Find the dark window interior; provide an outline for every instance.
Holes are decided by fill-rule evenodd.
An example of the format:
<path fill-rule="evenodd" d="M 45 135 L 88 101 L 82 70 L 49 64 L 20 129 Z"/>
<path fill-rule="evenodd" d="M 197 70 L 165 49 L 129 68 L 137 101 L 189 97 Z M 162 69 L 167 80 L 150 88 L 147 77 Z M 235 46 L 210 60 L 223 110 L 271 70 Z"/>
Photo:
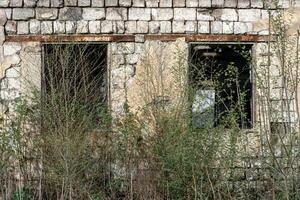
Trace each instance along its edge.
<path fill-rule="evenodd" d="M 43 64 L 42 78 L 43 76 L 42 83 L 43 99 L 45 103 L 56 100 L 66 107 L 66 105 L 75 104 L 81 109 L 90 114 L 95 122 L 100 121 L 99 114 L 99 108 L 106 107 L 107 99 L 107 45 L 103 44 L 44 44 Z"/>
<path fill-rule="evenodd" d="M 251 107 L 252 97 L 251 69 L 250 65 L 251 59 L 251 45 L 202 45 L 192 44 L 190 51 L 190 82 L 194 91 L 193 94 L 193 122 L 195 127 L 201 127 L 209 122 L 215 126 L 223 122 L 228 124 L 225 119 L 235 115 L 235 118 L 241 128 L 250 128 L 252 125 L 252 118 Z"/>

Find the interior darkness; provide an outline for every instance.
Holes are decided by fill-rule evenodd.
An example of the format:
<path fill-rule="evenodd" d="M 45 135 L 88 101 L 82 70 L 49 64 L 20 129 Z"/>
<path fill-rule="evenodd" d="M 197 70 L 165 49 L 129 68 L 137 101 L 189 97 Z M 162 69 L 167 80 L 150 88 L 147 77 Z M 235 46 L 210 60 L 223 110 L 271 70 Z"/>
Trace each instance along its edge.
<path fill-rule="evenodd" d="M 190 74 L 189 76 L 193 89 L 209 89 L 213 88 L 216 92 L 215 97 L 215 103 L 214 114 L 215 125 L 219 124 L 221 119 L 228 114 L 228 109 L 235 110 L 237 111 L 236 115 L 239 124 L 241 128 L 250 128 L 252 124 L 251 107 L 252 86 L 251 81 L 250 57 L 251 51 L 251 45 L 206 45 L 192 44 L 190 51 Z M 242 109 L 243 116 L 238 111 L 241 106 L 237 104 L 239 97 L 241 100 L 241 95 L 242 93 L 243 103 Z M 232 66 L 236 66 L 233 69 Z"/>
<path fill-rule="evenodd" d="M 43 77 L 42 82 L 43 100 L 46 101 L 53 100 L 54 95 L 58 98 L 64 99 L 65 103 L 75 103 L 81 105 L 91 113 L 96 112 L 100 105 L 105 105 L 107 102 L 107 85 L 106 81 L 107 75 L 107 45 L 103 44 L 44 44 L 43 68 L 42 77 Z"/>

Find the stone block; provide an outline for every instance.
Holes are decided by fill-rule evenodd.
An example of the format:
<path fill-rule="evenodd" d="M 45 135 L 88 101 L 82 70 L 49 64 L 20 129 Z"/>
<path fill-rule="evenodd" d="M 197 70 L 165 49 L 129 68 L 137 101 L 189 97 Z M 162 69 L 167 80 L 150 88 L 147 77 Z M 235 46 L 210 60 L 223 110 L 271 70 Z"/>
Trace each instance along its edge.
<path fill-rule="evenodd" d="M 145 0 L 133 0 L 133 7 L 145 7 Z"/>
<path fill-rule="evenodd" d="M 65 22 L 63 21 L 54 21 L 53 23 L 53 27 L 54 33 L 58 34 L 62 34 L 65 33 Z"/>
<path fill-rule="evenodd" d="M 6 18 L 8 19 L 12 19 L 12 9 L 10 8 L 5 8 L 7 9 L 3 9 L 5 10 Z"/>
<path fill-rule="evenodd" d="M 224 7 L 229 7 L 236 8 L 238 3 L 238 0 L 225 0 L 224 5 Z"/>
<path fill-rule="evenodd" d="M 107 8 L 106 11 L 106 20 L 127 20 L 127 9 L 125 8 Z"/>
<path fill-rule="evenodd" d="M 186 0 L 186 7 L 198 7 L 198 1 L 200 0 Z"/>
<path fill-rule="evenodd" d="M 16 78 L 20 77 L 21 73 L 21 71 L 20 67 L 12 67 L 6 70 L 6 78 Z"/>
<path fill-rule="evenodd" d="M 223 34 L 233 34 L 234 32 L 234 22 L 223 22 Z"/>
<path fill-rule="evenodd" d="M 136 21 L 126 21 L 125 24 L 125 32 L 128 33 L 136 33 L 137 29 L 137 25 Z"/>
<path fill-rule="evenodd" d="M 35 13 L 34 9 L 30 8 L 14 8 L 13 11 L 13 17 L 11 17 L 15 20 L 27 20 L 33 18 L 34 18 L 35 14 Z"/>
<path fill-rule="evenodd" d="M 242 1 L 238 1 L 238 8 L 250 8 L 250 0 L 244 0 Z"/>
<path fill-rule="evenodd" d="M 222 34 L 223 30 L 223 23 L 220 21 L 215 21 L 211 22 L 211 33 L 214 34 Z"/>
<path fill-rule="evenodd" d="M 169 21 L 161 21 L 160 24 L 160 32 L 163 33 L 172 33 L 172 23 Z"/>
<path fill-rule="evenodd" d="M 125 25 L 124 21 L 114 21 L 113 23 L 113 27 L 114 33 L 123 34 L 125 31 Z"/>
<path fill-rule="evenodd" d="M 60 7 L 63 7 L 63 0 L 51 0 L 51 7 L 58 7 L 56 8 Z"/>
<path fill-rule="evenodd" d="M 224 0 L 212 0 L 212 7 L 224 7 L 224 3 L 225 4 Z"/>
<path fill-rule="evenodd" d="M 239 22 L 234 22 L 234 34 L 243 34 L 249 32 L 251 32 L 253 28 L 253 25 L 251 23 Z"/>
<path fill-rule="evenodd" d="M 158 7 L 159 3 L 159 0 L 146 0 L 146 7 Z"/>
<path fill-rule="evenodd" d="M 10 3 L 9 0 L 1 0 L 0 3 L 0 7 L 8 7 L 9 3 Z"/>
<path fill-rule="evenodd" d="M 90 0 L 78 0 L 78 6 L 83 7 L 89 7 L 91 4 Z"/>
<path fill-rule="evenodd" d="M 15 34 L 17 31 L 17 23 L 18 22 L 14 21 L 9 20 L 9 22 L 8 20 L 5 26 L 5 32 L 8 34 Z"/>
<path fill-rule="evenodd" d="M 125 56 L 126 62 L 126 64 L 133 65 L 137 63 L 139 58 L 139 55 L 135 53 L 133 54 L 129 54 Z"/>
<path fill-rule="evenodd" d="M 205 7 L 203 8 L 210 7 L 212 6 L 212 1 L 210 0 L 199 0 L 199 7 Z"/>
<path fill-rule="evenodd" d="M 83 11 L 82 16 L 83 20 L 100 20 L 105 18 L 105 9 L 103 8 L 83 8 Z"/>
<path fill-rule="evenodd" d="M 4 9 L 0 9 L 0 26 L 4 26 L 7 20 L 7 16 L 5 10 Z"/>
<path fill-rule="evenodd" d="M 4 43 L 5 39 L 5 30 L 3 26 L 0 26 L 0 45 L 2 45 Z M 0 59 L 2 57 L 0 54 Z"/>
<path fill-rule="evenodd" d="M 52 21 L 42 21 L 41 24 L 41 34 L 52 34 L 53 32 L 53 28 Z"/>
<path fill-rule="evenodd" d="M 59 20 L 76 21 L 78 21 L 82 19 L 82 10 L 81 8 L 65 7 L 63 8 L 61 8 L 59 12 Z"/>
<path fill-rule="evenodd" d="M 213 21 L 214 19 L 214 17 L 212 15 L 211 10 L 205 9 L 197 9 L 197 20 L 204 21 Z"/>
<path fill-rule="evenodd" d="M 40 21 L 36 20 L 31 20 L 29 23 L 29 29 L 31 34 L 39 34 L 41 30 L 41 25 Z"/>
<path fill-rule="evenodd" d="M 4 56 L 10 56 L 18 53 L 21 49 L 21 44 L 19 43 L 11 42 L 9 43 L 5 43 L 3 46 Z"/>
<path fill-rule="evenodd" d="M 151 18 L 151 9 L 149 8 L 129 8 L 129 20 L 140 20 L 149 21 Z"/>
<path fill-rule="evenodd" d="M 165 20 L 172 20 L 173 18 L 173 9 L 169 8 L 159 8 L 157 9 L 152 9 L 152 20 L 164 21 Z"/>
<path fill-rule="evenodd" d="M 105 6 L 108 7 L 114 7 L 118 6 L 118 0 L 105 0 Z"/>
<path fill-rule="evenodd" d="M 251 0 L 251 7 L 254 8 L 263 8 L 264 7 L 263 0 Z"/>
<path fill-rule="evenodd" d="M 92 7 L 104 7 L 104 0 L 92 0 Z"/>
<path fill-rule="evenodd" d="M 10 0 L 9 2 L 9 6 L 12 7 L 22 7 L 22 0 Z"/>
<path fill-rule="evenodd" d="M 174 8 L 174 19 L 177 20 L 196 20 L 196 8 Z"/>
<path fill-rule="evenodd" d="M 37 3 L 37 0 L 24 0 L 24 7 L 35 7 Z"/>
<path fill-rule="evenodd" d="M 186 21 L 185 24 L 185 32 L 188 33 L 197 33 L 197 21 Z"/>
<path fill-rule="evenodd" d="M 240 9 L 238 10 L 239 20 L 241 22 L 250 22 L 257 21 L 261 19 L 261 10 L 259 9 Z"/>
<path fill-rule="evenodd" d="M 216 20 L 227 21 L 237 21 L 238 19 L 237 11 L 234 9 L 215 9 L 212 14 Z"/>
<path fill-rule="evenodd" d="M 113 33 L 113 22 L 111 21 L 109 21 L 105 20 L 107 21 L 102 21 L 101 24 L 101 33 Z"/>
<path fill-rule="evenodd" d="M 184 21 L 173 21 L 173 25 L 172 30 L 173 33 L 184 33 L 185 31 L 185 25 Z"/>
<path fill-rule="evenodd" d="M 50 0 L 38 0 L 37 2 L 37 6 L 40 7 L 50 7 Z"/>
<path fill-rule="evenodd" d="M 185 7 L 186 3 L 185 5 L 185 0 L 173 0 L 173 7 Z"/>
<path fill-rule="evenodd" d="M 148 33 L 149 28 L 148 23 L 148 21 L 137 21 L 137 33 Z"/>
<path fill-rule="evenodd" d="M 41 20 L 52 20 L 57 19 L 58 15 L 58 10 L 55 8 L 37 8 L 36 11 L 36 19 Z"/>
<path fill-rule="evenodd" d="M 77 0 L 64 0 L 64 5 L 67 6 L 77 6 Z"/>
<path fill-rule="evenodd" d="M 17 22 L 17 33 L 20 34 L 28 34 L 29 32 L 29 23 L 26 21 L 21 21 Z"/>
<path fill-rule="evenodd" d="M 172 0 L 160 0 L 160 4 L 159 7 L 172 7 Z"/>
<path fill-rule="evenodd" d="M 210 33 L 210 22 L 206 21 L 198 21 L 198 33 L 205 34 Z"/>
<path fill-rule="evenodd" d="M 83 34 L 88 33 L 88 21 L 80 20 L 82 21 L 77 21 L 76 33 L 85 33 Z"/>
<path fill-rule="evenodd" d="M 155 34 L 159 33 L 160 29 L 160 25 L 159 21 L 152 21 L 150 22 L 149 23 L 149 33 L 154 34 Z"/>
<path fill-rule="evenodd" d="M 89 32 L 94 34 L 97 33 L 101 33 L 101 26 L 100 21 L 89 21 Z"/>
<path fill-rule="evenodd" d="M 132 4 L 132 0 L 119 0 L 119 6 L 124 7 L 130 7 Z"/>
<path fill-rule="evenodd" d="M 76 33 L 76 22 L 74 21 L 66 21 L 66 33 L 69 34 Z"/>
<path fill-rule="evenodd" d="M 128 54 L 133 54 L 135 51 L 135 45 L 136 44 L 132 43 L 126 42 L 128 43 L 119 43 L 117 44 L 117 48 L 115 53 L 118 55 L 123 54 L 127 55 Z"/>

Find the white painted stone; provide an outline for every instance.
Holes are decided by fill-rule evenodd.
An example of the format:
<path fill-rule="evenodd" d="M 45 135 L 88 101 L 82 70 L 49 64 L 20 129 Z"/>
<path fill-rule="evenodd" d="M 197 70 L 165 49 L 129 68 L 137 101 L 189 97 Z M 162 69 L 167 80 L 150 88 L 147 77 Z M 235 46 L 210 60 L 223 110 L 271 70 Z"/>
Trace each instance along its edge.
<path fill-rule="evenodd" d="M 251 32 L 253 28 L 253 25 L 251 23 L 239 22 L 234 22 L 234 34 L 243 34 L 249 32 Z"/>
<path fill-rule="evenodd" d="M 10 42 L 8 43 L 4 43 L 3 46 L 3 50 L 4 56 L 10 56 L 18 53 L 21 49 L 21 44 L 19 43 L 14 42 Z"/>
<path fill-rule="evenodd" d="M 174 8 L 174 19 L 177 20 L 196 20 L 196 8 Z"/>
<path fill-rule="evenodd" d="M 145 0 L 132 0 L 133 2 L 133 7 L 145 7 Z"/>
<path fill-rule="evenodd" d="M 210 0 L 199 0 L 199 7 L 211 7 L 212 5 L 212 1 Z"/>
<path fill-rule="evenodd" d="M 6 13 L 4 9 L 0 9 L 0 26 L 6 25 L 5 24 L 7 20 L 7 18 Z"/>
<path fill-rule="evenodd" d="M 17 24 L 17 33 L 20 34 L 28 34 L 29 32 L 29 22 L 27 21 L 18 21 Z"/>
<path fill-rule="evenodd" d="M 197 22 L 195 21 L 186 21 L 185 24 L 185 32 L 188 33 L 197 33 Z"/>
<path fill-rule="evenodd" d="M 211 22 L 211 33 L 214 34 L 222 34 L 223 29 L 223 25 L 221 21 L 215 21 Z"/>
<path fill-rule="evenodd" d="M 206 21 L 198 21 L 198 33 L 204 33 L 202 34 L 210 33 L 210 22 Z"/>
<path fill-rule="evenodd" d="M 238 1 L 238 8 L 250 8 L 250 0 L 244 0 L 242 1 Z"/>
<path fill-rule="evenodd" d="M 127 9 L 125 8 L 107 8 L 106 11 L 106 20 L 127 20 Z"/>
<path fill-rule="evenodd" d="M 51 0 L 51 7 L 57 7 L 55 8 L 63 7 L 63 0 Z"/>
<path fill-rule="evenodd" d="M 172 0 L 160 0 L 160 7 L 172 7 Z"/>
<path fill-rule="evenodd" d="M 161 21 L 160 24 L 160 32 L 163 33 L 172 33 L 172 23 L 169 21 Z"/>
<path fill-rule="evenodd" d="M 40 7 L 50 7 L 50 0 L 38 0 L 37 2 L 37 6 Z"/>
<path fill-rule="evenodd" d="M 22 7 L 22 0 L 9 0 L 9 6 L 12 7 Z"/>
<path fill-rule="evenodd" d="M 63 21 L 54 21 L 53 24 L 54 33 L 58 34 L 62 34 L 65 33 L 65 22 Z"/>
<path fill-rule="evenodd" d="M 112 21 L 102 21 L 101 24 L 101 32 L 104 33 L 113 33 L 113 25 Z"/>
<path fill-rule="evenodd" d="M 16 78 L 20 77 L 21 73 L 20 72 L 20 67 L 12 67 L 6 70 L 6 77 L 9 78 Z"/>
<path fill-rule="evenodd" d="M 130 7 L 132 4 L 132 0 L 119 0 L 119 6 L 126 7 Z"/>
<path fill-rule="evenodd" d="M 82 20 L 82 12 L 81 8 L 75 7 L 64 7 L 59 10 L 59 20 L 73 21 L 77 21 Z M 97 9 L 95 8 L 90 8 L 93 9 Z"/>
<path fill-rule="evenodd" d="M 128 33 L 136 33 L 137 27 L 136 21 L 126 21 L 125 24 L 125 32 Z"/>
<path fill-rule="evenodd" d="M 236 10 L 234 9 L 215 9 L 213 12 L 213 16 L 214 16 L 216 20 L 227 21 L 236 21 L 238 20 L 238 16 Z"/>
<path fill-rule="evenodd" d="M 36 0 L 24 0 L 24 7 L 35 7 L 37 2 Z"/>
<path fill-rule="evenodd" d="M 234 22 L 223 22 L 223 34 L 233 34 L 234 32 Z"/>
<path fill-rule="evenodd" d="M 185 0 L 173 0 L 173 7 L 185 7 Z"/>
<path fill-rule="evenodd" d="M 12 9 L 10 8 L 5 8 L 4 11 L 5 9 L 6 18 L 8 19 L 12 19 Z"/>
<path fill-rule="evenodd" d="M 54 8 L 37 8 L 36 11 L 36 18 L 39 20 L 48 20 L 57 19 L 58 15 L 58 10 Z"/>
<path fill-rule="evenodd" d="M 118 6 L 118 0 L 105 0 L 105 6 L 108 7 L 113 7 Z"/>
<path fill-rule="evenodd" d="M 34 17 L 35 15 L 35 10 L 31 8 L 14 8 L 13 11 L 13 19 L 16 20 L 27 20 Z"/>
<path fill-rule="evenodd" d="M 167 20 L 172 20 L 173 18 L 173 9 L 169 8 L 160 8 L 156 9 L 152 9 L 152 20 L 156 20 L 160 21 Z"/>
<path fill-rule="evenodd" d="M 78 0 L 78 6 L 85 7 L 87 7 L 91 5 L 91 4 L 90 0 Z"/>
<path fill-rule="evenodd" d="M 159 3 L 159 0 L 146 0 L 146 7 L 158 7 Z"/>
<path fill-rule="evenodd" d="M 66 21 L 66 33 L 69 34 L 76 33 L 76 22 L 74 21 Z"/>
<path fill-rule="evenodd" d="M 185 25 L 184 21 L 173 21 L 173 25 L 172 30 L 173 33 L 184 33 L 185 31 Z"/>
<path fill-rule="evenodd" d="M 0 26 L 0 47 L 2 45 L 5 40 L 5 30 L 3 26 Z"/>
<path fill-rule="evenodd" d="M 7 34 L 15 34 L 17 31 L 17 25 L 16 21 L 7 21 L 7 22 L 5 26 L 5 30 Z"/>
<path fill-rule="evenodd" d="M 39 34 L 41 30 L 41 25 L 40 21 L 36 20 L 31 20 L 29 23 L 30 28 L 28 29 L 30 29 L 30 33 L 33 34 Z"/>
<path fill-rule="evenodd" d="M 77 22 L 77 26 L 76 33 L 88 33 L 88 21 L 84 21 L 82 20 Z"/>
<path fill-rule="evenodd" d="M 155 34 L 159 33 L 160 29 L 160 22 L 158 21 L 150 21 L 149 24 L 149 33 Z"/>
<path fill-rule="evenodd" d="M 66 6 L 76 6 L 77 2 L 77 0 L 64 0 L 65 7 Z"/>
<path fill-rule="evenodd" d="M 212 7 L 223 7 L 224 5 L 224 0 L 212 0 Z"/>
<path fill-rule="evenodd" d="M 214 19 L 215 18 L 211 15 L 211 11 L 207 9 L 197 9 L 197 20 L 204 21 L 213 21 Z"/>
<path fill-rule="evenodd" d="M 261 10 L 259 9 L 240 9 L 238 10 L 239 20 L 241 22 L 251 22 L 260 20 L 261 16 Z"/>
<path fill-rule="evenodd" d="M 125 31 L 125 25 L 124 21 L 114 21 L 113 23 L 113 27 L 114 33 L 123 34 Z"/>
<path fill-rule="evenodd" d="M 104 0 L 92 0 L 92 7 L 104 7 Z"/>
<path fill-rule="evenodd" d="M 251 0 L 251 7 L 254 8 L 263 8 L 264 4 L 263 5 L 263 0 Z"/>
<path fill-rule="evenodd" d="M 126 57 L 126 63 L 130 65 L 133 65 L 137 63 L 139 58 L 139 55 L 135 53 L 136 54 L 130 54 L 126 55 L 125 59 Z"/>
<path fill-rule="evenodd" d="M 100 21 L 89 21 L 89 32 L 92 33 L 100 33 L 101 32 L 101 28 Z"/>
<path fill-rule="evenodd" d="M 225 0 L 224 5 L 224 7 L 235 7 L 233 8 L 237 7 L 238 1 L 239 0 Z"/>
<path fill-rule="evenodd" d="M 116 67 L 117 69 L 118 67 L 119 66 L 125 64 L 125 59 L 124 55 L 120 54 L 118 55 L 112 55 L 112 65 Z"/>
<path fill-rule="evenodd" d="M 9 3 L 9 0 L 1 0 L 0 3 L 0 7 L 8 7 Z"/>
<path fill-rule="evenodd" d="M 148 26 L 149 28 L 148 23 L 148 21 L 137 21 L 137 33 L 148 33 L 148 28 L 149 30 Z"/>
<path fill-rule="evenodd" d="M 42 21 L 41 24 L 41 34 L 52 34 L 53 32 L 53 28 L 52 21 Z"/>
<path fill-rule="evenodd" d="M 128 42 L 126 43 L 118 43 L 117 46 L 117 50 L 116 54 L 133 54 L 135 51 L 135 44 L 133 43 Z"/>
<path fill-rule="evenodd" d="M 83 20 L 100 20 L 105 18 L 105 9 L 103 8 L 83 8 L 83 11 L 82 16 Z"/>
<path fill-rule="evenodd" d="M 151 9 L 149 8 L 129 8 L 129 20 L 140 20 L 149 21 L 151 18 Z"/>
<path fill-rule="evenodd" d="M 139 34 L 135 35 L 135 42 L 138 43 L 144 43 L 145 41 L 145 36 L 142 34 Z"/>
<path fill-rule="evenodd" d="M 198 1 L 200 0 L 186 0 L 186 7 L 198 7 Z"/>

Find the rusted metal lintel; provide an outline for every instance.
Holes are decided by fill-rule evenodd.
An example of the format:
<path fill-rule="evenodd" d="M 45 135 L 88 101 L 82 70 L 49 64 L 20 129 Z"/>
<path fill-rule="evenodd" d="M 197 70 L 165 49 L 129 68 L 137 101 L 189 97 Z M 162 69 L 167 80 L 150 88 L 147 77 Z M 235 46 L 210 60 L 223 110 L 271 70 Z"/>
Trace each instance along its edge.
<path fill-rule="evenodd" d="M 174 41 L 178 39 L 179 38 L 184 38 L 188 42 L 265 42 L 269 40 L 268 36 L 250 35 L 215 35 L 203 34 L 199 35 L 185 34 L 163 34 L 161 35 L 146 35 L 145 38 L 147 40 L 153 40 L 170 41 Z"/>
<path fill-rule="evenodd" d="M 133 35 L 112 35 L 114 34 L 108 35 L 109 34 L 105 35 L 16 35 L 6 36 L 6 41 L 11 42 L 134 42 L 135 40 L 135 36 Z"/>
<path fill-rule="evenodd" d="M 11 42 L 135 42 L 135 35 L 116 35 L 112 34 L 98 35 L 93 35 L 89 34 L 87 35 L 12 35 L 6 36 L 6 41 Z M 250 35 L 219 35 L 199 34 L 195 35 L 191 34 L 153 34 L 151 35 L 145 35 L 145 40 L 175 41 L 179 38 L 184 38 L 188 42 L 265 42 L 269 40 L 268 36 Z"/>

